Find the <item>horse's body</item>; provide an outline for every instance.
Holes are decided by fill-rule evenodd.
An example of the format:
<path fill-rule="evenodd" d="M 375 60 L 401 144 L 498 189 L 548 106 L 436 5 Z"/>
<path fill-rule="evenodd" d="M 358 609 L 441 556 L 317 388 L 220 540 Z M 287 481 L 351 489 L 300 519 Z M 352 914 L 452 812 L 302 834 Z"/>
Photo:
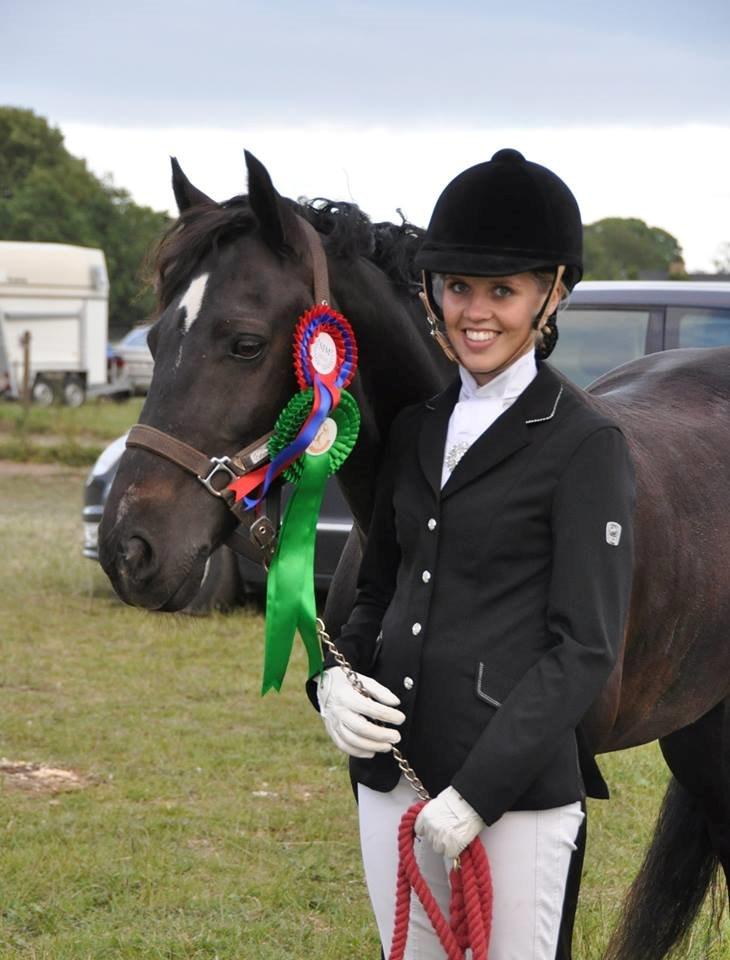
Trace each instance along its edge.
<path fill-rule="evenodd" d="M 654 914 L 645 922 L 642 913 L 614 949 L 621 960 L 659 960 L 692 919 L 695 902 L 677 908 L 688 884 L 701 888 L 694 898 L 702 900 L 712 864 L 719 860 L 730 877 L 730 658 L 726 641 L 730 618 L 730 522 L 722 493 L 730 487 L 730 349 L 677 351 L 645 357 L 604 376 L 589 391 L 594 403 L 623 425 L 637 472 L 636 571 L 623 655 L 607 687 L 583 726 L 594 752 L 607 752 L 659 739 L 673 773 L 685 789 L 670 788 L 665 823 L 654 844 L 674 857 L 674 830 L 685 840 L 691 825 L 698 840 L 674 889 L 666 892 L 647 869 L 640 896 L 665 891 L 673 917 L 659 930 Z M 219 207 L 194 188 L 176 167 L 174 185 L 181 212 L 180 225 L 163 246 L 160 261 L 160 315 L 151 335 L 156 373 L 140 419 L 209 453 L 231 453 L 268 430 L 295 389 L 290 357 L 293 322 L 312 303 L 311 270 L 292 204 L 278 197 L 263 167 L 249 155 L 249 195 Z M 360 534 L 369 523 L 376 466 L 391 419 L 402 406 L 435 394 L 454 373 L 428 341 L 406 269 L 396 261 L 411 252 L 416 238 L 408 228 L 371 227 L 346 204 L 338 212 L 332 208 L 297 208 L 324 236 L 336 306 L 352 321 L 360 348 L 360 372 L 353 388 L 364 416 L 361 437 L 339 480 L 358 523 L 330 593 L 326 617 L 333 634 L 352 606 Z M 128 602 L 154 609 L 180 610 L 197 591 L 209 553 L 229 536 L 234 522 L 224 506 L 178 467 L 143 450 L 129 450 L 123 458 L 103 517 L 99 558 L 119 593 Z"/>

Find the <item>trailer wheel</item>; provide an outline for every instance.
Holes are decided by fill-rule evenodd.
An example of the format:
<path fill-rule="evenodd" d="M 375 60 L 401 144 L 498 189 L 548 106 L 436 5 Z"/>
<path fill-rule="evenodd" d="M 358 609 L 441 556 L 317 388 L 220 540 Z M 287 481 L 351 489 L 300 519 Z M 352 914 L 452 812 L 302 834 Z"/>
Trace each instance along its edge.
<path fill-rule="evenodd" d="M 51 382 L 42 377 L 36 377 L 31 390 L 31 395 L 33 403 L 42 407 L 47 407 L 52 405 L 55 399 L 55 390 Z"/>
<path fill-rule="evenodd" d="M 70 407 L 79 407 L 84 403 L 86 393 L 83 381 L 79 377 L 71 376 L 66 379 L 63 386 L 63 400 L 64 404 Z"/>

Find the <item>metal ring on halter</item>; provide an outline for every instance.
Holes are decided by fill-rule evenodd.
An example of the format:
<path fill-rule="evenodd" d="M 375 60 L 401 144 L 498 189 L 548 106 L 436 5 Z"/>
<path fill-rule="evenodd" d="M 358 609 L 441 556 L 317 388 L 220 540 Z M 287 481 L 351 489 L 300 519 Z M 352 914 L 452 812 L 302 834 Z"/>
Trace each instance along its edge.
<path fill-rule="evenodd" d="M 212 494 L 217 497 L 223 497 L 227 487 L 232 480 L 238 479 L 238 475 L 229 465 L 232 461 L 228 456 L 218 457 L 213 456 L 209 459 L 214 466 L 206 476 L 198 475 L 198 478 L 206 489 Z M 228 476 L 225 481 L 225 485 L 219 489 L 212 484 L 213 477 L 219 473 L 224 473 Z"/>

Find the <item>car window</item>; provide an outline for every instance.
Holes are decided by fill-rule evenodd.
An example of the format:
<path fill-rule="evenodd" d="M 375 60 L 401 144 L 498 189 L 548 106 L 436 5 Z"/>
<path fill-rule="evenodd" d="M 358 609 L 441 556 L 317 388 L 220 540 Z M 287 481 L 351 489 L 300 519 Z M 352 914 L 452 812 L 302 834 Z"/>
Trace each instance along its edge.
<path fill-rule="evenodd" d="M 558 316 L 559 340 L 550 359 L 567 377 L 580 387 L 585 387 L 599 376 L 624 363 L 645 355 L 650 311 L 641 309 L 613 310 L 597 308 L 584 308 L 570 307 Z"/>
<path fill-rule="evenodd" d="M 125 336 L 121 342 L 120 346 L 146 346 L 147 342 L 148 327 L 143 327 L 145 328 L 134 329 Z"/>
<path fill-rule="evenodd" d="M 679 347 L 713 347 L 730 345 L 730 310 L 718 308 L 672 307 L 668 313 L 668 318 L 677 325 Z"/>

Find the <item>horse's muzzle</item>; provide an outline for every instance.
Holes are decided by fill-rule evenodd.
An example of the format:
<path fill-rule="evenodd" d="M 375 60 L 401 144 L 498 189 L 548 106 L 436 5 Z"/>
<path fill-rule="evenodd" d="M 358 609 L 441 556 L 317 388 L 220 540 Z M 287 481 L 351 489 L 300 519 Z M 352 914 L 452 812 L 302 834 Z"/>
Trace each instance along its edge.
<path fill-rule="evenodd" d="M 200 587 L 210 549 L 208 545 L 200 546 L 193 552 L 182 550 L 175 564 L 165 563 L 148 538 L 138 530 L 128 536 L 112 534 L 100 539 L 99 557 L 101 565 L 121 599 L 128 604 L 150 610 L 171 611 L 181 610 L 194 598 Z"/>

